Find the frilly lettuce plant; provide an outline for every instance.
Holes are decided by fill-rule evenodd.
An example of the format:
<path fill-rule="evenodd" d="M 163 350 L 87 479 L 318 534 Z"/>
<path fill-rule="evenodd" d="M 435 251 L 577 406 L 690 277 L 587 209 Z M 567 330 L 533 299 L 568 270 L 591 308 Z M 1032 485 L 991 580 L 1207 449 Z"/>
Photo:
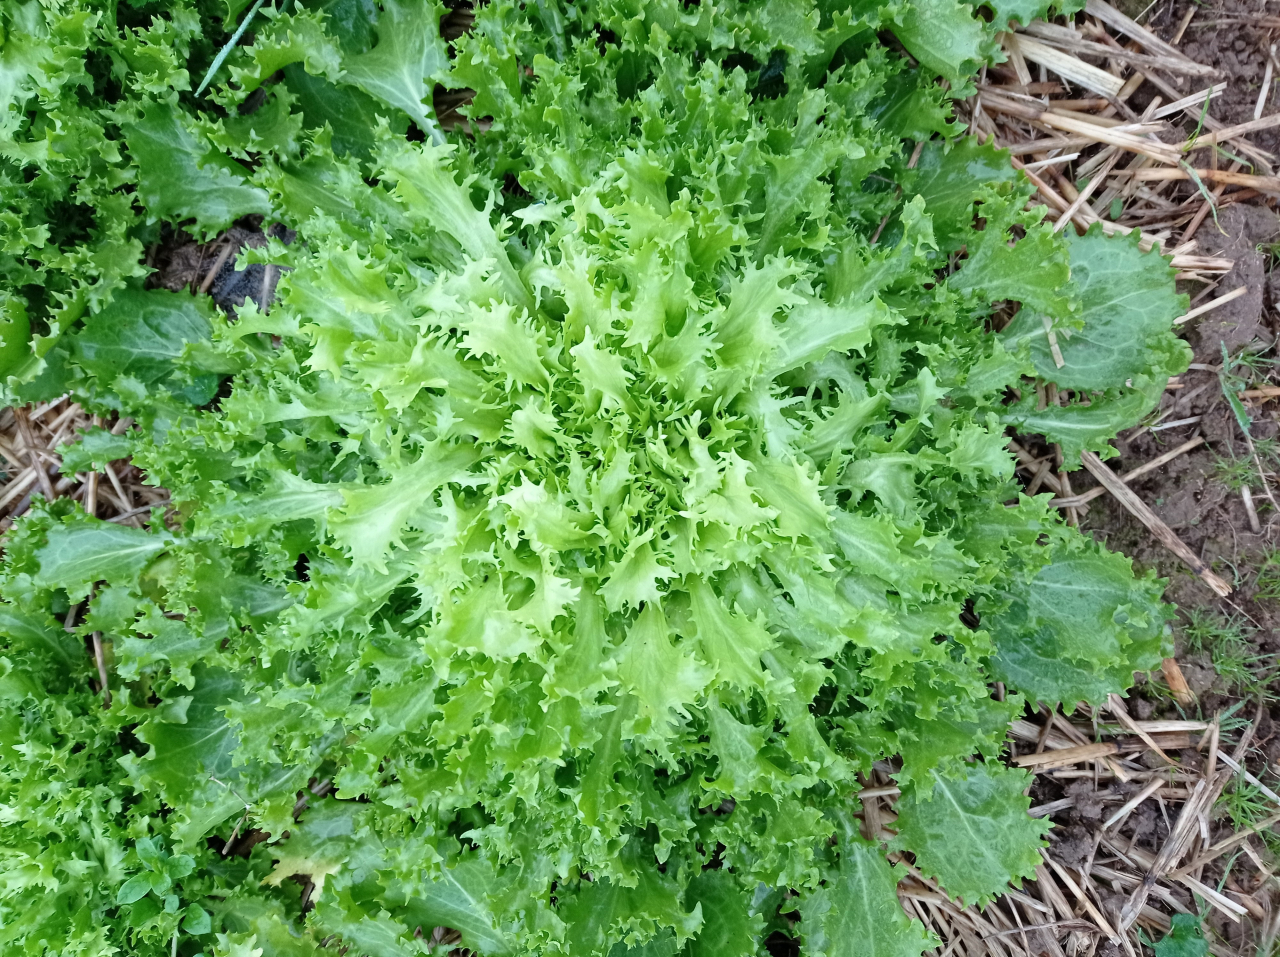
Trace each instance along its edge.
<path fill-rule="evenodd" d="M 1187 357 L 1170 324 L 1184 308 L 1166 261 L 1122 237 L 1054 235 L 1001 154 L 956 136 L 939 73 L 955 88 L 990 51 L 991 28 L 962 4 L 528 2 L 492 0 L 448 47 L 435 4 L 389 0 L 266 7 L 205 101 L 192 97 L 185 61 L 221 23 L 204 6 L 159 5 L 143 33 L 71 4 L 7 4 L 8 188 L 30 222 L 53 214 L 23 182 L 51 182 L 61 163 L 104 163 L 97 215 L 118 259 L 87 287 L 69 259 L 10 251 L 7 294 L 43 332 L 5 387 L 13 401 L 72 391 L 87 407 L 136 419 L 126 437 L 95 430 L 64 450 L 69 472 L 130 454 L 174 504 L 145 531 L 89 518 L 66 499 L 36 509 L 8 534 L 0 603 L 0 939 L 9 953 L 417 954 L 446 926 L 478 954 L 755 956 L 781 933 L 811 955 L 918 954 L 934 944 L 895 897 L 901 855 L 966 904 L 981 904 L 1034 871 L 1047 823 L 1028 817 L 1027 775 L 999 762 L 1005 730 L 1028 702 L 1099 701 L 1157 663 L 1167 644 L 1160 583 L 1078 533 L 1014 483 L 1007 430 L 1041 431 L 1074 456 L 1135 420 Z M 200 298 L 143 287 L 142 240 L 165 219 L 208 234 L 249 213 L 288 223 L 299 236 L 245 254 L 283 269 L 277 302 L 226 317 Z M 874 765 L 902 788 L 890 834 L 865 832 L 857 797 Z M 429 105 L 433 86 L 475 91 L 462 124 L 446 133 Z M 86 158 L 56 138 L 65 114 L 121 148 Z M 61 87 L 41 65 L 67 48 L 88 52 L 89 82 Z M 106 647 L 111 705 L 95 692 L 92 634 Z M 1035 378 L 1055 382 L 1067 404 L 1037 409 Z M 1011 324 L 995 329 L 993 304 L 1021 304 Z M 998 16 L 1025 20 L 1045 10 L 1000 7 Z M 248 4 L 218 12 L 230 29 Z M 46 275 L 53 299 L 27 288 Z"/>

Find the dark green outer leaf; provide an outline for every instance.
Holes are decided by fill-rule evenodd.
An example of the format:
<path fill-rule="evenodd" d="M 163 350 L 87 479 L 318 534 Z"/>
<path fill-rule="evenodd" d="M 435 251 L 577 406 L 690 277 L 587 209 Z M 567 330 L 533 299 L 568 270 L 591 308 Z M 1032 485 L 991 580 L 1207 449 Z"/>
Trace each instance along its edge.
<path fill-rule="evenodd" d="M 885 859 L 881 849 L 856 839 L 841 846 L 839 866 L 827 876 L 825 885 L 807 896 L 801 905 L 800 928 L 807 954 L 817 957 L 917 957 L 933 944 L 919 921 L 908 918 L 897 896 L 898 875 Z"/>
<path fill-rule="evenodd" d="M 1120 649 L 1115 633 L 1118 610 L 1128 599 L 1133 580 L 1128 561 L 1118 556 L 1086 553 L 1078 555 L 1063 556 L 1044 567 L 1031 583 L 1027 596 L 1028 613 L 1035 619 L 1053 621 L 1063 635 L 1060 649 L 1063 656 L 1078 660 L 1092 660 L 1102 664 L 1112 664 Z"/>
<path fill-rule="evenodd" d="M 1186 311 L 1187 296 L 1176 292 L 1172 280 L 1173 270 L 1157 252 L 1141 253 L 1136 231 L 1129 237 L 1107 237 L 1098 225 L 1081 237 L 1069 229 L 1065 238 L 1070 251 L 1071 278 L 1082 302 L 1082 329 L 1059 328 L 1056 338 L 1065 365 L 1057 367 L 1039 313 L 1023 309 L 1002 335 L 1008 344 L 1021 339 L 1030 340 L 1032 356 L 1039 376 L 1066 388 L 1091 391 L 1115 388 L 1138 376 L 1165 377 L 1185 370 L 1190 350 L 1172 334 L 1172 321 Z"/>
<path fill-rule="evenodd" d="M 1103 701 L 1110 692 L 1132 685 L 1134 672 L 1154 669 L 1168 650 L 1165 623 L 1168 608 L 1160 601 L 1164 583 L 1152 577 L 1135 578 L 1129 559 L 1083 543 L 1072 550 L 1055 545 L 1053 559 L 1028 579 L 1005 590 L 1005 607 L 983 600 L 977 610 L 991 631 L 996 653 L 991 662 L 993 674 L 1030 698 L 1051 705 Z"/>
<path fill-rule="evenodd" d="M 1031 800 L 1022 793 L 1031 777 L 1024 771 L 987 763 L 972 765 L 964 777 L 937 780 L 931 794 L 905 793 L 897 806 L 899 833 L 894 846 L 912 851 L 922 872 L 939 880 L 946 891 L 969 905 L 980 905 L 1001 892 L 1011 882 L 1033 876 L 1050 822 L 1027 815 Z"/>
<path fill-rule="evenodd" d="M 464 946 L 488 957 L 499 957 L 513 952 L 511 942 L 498 929 L 488 902 L 494 895 L 494 886 L 499 878 L 491 863 L 481 860 L 466 860 L 444 870 L 438 880 L 416 886 L 416 897 L 410 900 L 406 908 L 406 918 L 422 927 L 446 926 L 459 931 Z"/>
<path fill-rule="evenodd" d="M 152 220 L 182 221 L 193 218 L 201 231 L 211 232 L 225 228 L 239 217 L 250 214 L 268 215 L 271 211 L 266 192 L 247 184 L 242 168 L 220 154 L 212 153 L 190 130 L 173 105 L 151 101 L 144 107 L 141 119 L 126 128 L 126 139 L 131 157 L 139 169 L 138 192 Z"/>
<path fill-rule="evenodd" d="M 445 44 L 439 33 L 439 24 L 444 11 L 436 0 L 383 0 L 383 10 L 378 20 L 378 43 L 371 51 L 355 56 L 343 57 L 344 81 L 358 86 L 368 94 L 405 112 L 428 137 L 443 141 L 430 103 L 433 78 L 447 69 L 449 62 Z"/>
<path fill-rule="evenodd" d="M 117 294 L 107 308 L 88 319 L 85 326 L 72 340 L 73 351 L 83 368 L 109 383 L 120 375 L 129 375 L 149 385 L 159 381 L 172 373 L 187 343 L 209 339 L 211 331 L 208 300 L 176 291 L 127 289 Z"/>
<path fill-rule="evenodd" d="M 158 715 L 138 727 L 137 738 L 152 747 L 150 753 L 136 763 L 140 771 L 161 787 L 167 803 L 175 807 L 182 807 L 190 796 L 215 776 L 225 782 L 233 767 L 232 756 L 238 742 L 237 734 L 220 709 L 240 694 L 240 682 L 226 670 L 201 667 L 194 668 L 195 686 L 181 721 L 165 720 L 166 716 Z"/>
<path fill-rule="evenodd" d="M 1041 0 L 994 0 L 990 3 L 993 13 L 993 24 L 1000 29 L 1006 29 L 1013 20 L 1024 27 L 1034 20 L 1047 17 L 1050 11 L 1054 9 L 1061 13 L 1071 13 L 1085 5 L 1077 0 L 1068 0 L 1064 3 L 1055 4 Z"/>
<path fill-rule="evenodd" d="M 689 944 L 686 950 L 688 957 L 752 957 L 756 954 L 758 941 L 765 922 L 760 916 L 751 914 L 749 908 L 750 901 L 740 888 L 732 874 L 721 868 L 703 871 L 693 878 L 686 892 L 686 903 L 690 906 L 701 904 L 704 923 L 697 935 Z"/>
<path fill-rule="evenodd" d="M 871 111 L 882 128 L 904 138 L 928 141 L 936 134 L 943 136 L 954 135 L 956 130 L 951 121 L 950 109 L 943 101 L 937 88 L 922 84 L 918 76 L 910 72 L 904 72 L 889 78 L 886 82 L 883 96 L 871 106 Z"/>
<path fill-rule="evenodd" d="M 1074 404 L 1061 407 L 1051 406 L 1036 411 L 1036 394 L 1032 392 L 1002 416 L 1002 420 L 1026 433 L 1041 434 L 1062 446 L 1065 467 L 1070 470 L 1079 468 L 1079 454 L 1086 449 L 1108 456 L 1116 453 L 1109 442 L 1118 432 L 1138 421 L 1156 405 L 1167 379 L 1154 383 L 1146 381 L 1143 388 L 1123 389 L 1118 393 L 1092 397 L 1090 405 Z"/>
<path fill-rule="evenodd" d="M 990 661 L 993 676 L 1037 701 L 1052 707 L 1060 704 L 1070 709 L 1082 701 L 1096 703 L 1104 702 L 1109 694 L 1132 687 L 1134 671 L 1148 670 L 1158 664 L 1165 649 L 1158 639 L 1133 646 L 1131 663 L 1107 668 L 1085 662 L 1077 663 L 1060 656 L 1055 633 L 1048 626 L 1036 631 L 1025 631 L 1007 641 L 997 640 L 998 654 Z"/>
<path fill-rule="evenodd" d="M 312 76 L 299 64 L 292 64 L 284 69 L 287 88 L 297 97 L 306 127 L 318 130 L 327 124 L 332 131 L 332 146 L 336 154 L 349 153 L 366 160 L 373 152 L 378 116 L 385 117 L 393 134 L 403 135 L 408 126 L 408 118 L 398 109 L 387 107 L 355 87 L 335 85 L 322 77 Z"/>
<path fill-rule="evenodd" d="M 973 8 L 956 0 L 931 0 L 911 4 L 901 16 L 901 23 L 892 29 L 909 52 L 930 69 L 956 83 L 968 77 L 977 66 L 997 51 L 985 23 L 975 18 Z"/>
<path fill-rule="evenodd" d="M 0 604 L 0 634 L 25 646 L 33 652 L 51 654 L 59 664 L 69 670 L 82 666 L 86 661 L 84 648 L 80 641 L 50 620 L 42 620 L 12 604 Z"/>
<path fill-rule="evenodd" d="M 953 279 L 953 287 L 959 291 L 970 290 L 979 291 L 983 301 L 1013 300 L 1022 303 L 1019 316 L 1046 313 L 1064 319 L 1078 308 L 1061 239 L 1052 232 L 1048 224 L 1024 225 L 1025 235 L 1010 246 L 1009 228 L 1017 219 L 1000 217 L 996 202 L 979 205 L 979 213 L 988 217 L 985 230 L 969 242 L 968 258 Z M 1012 207 L 1021 206 L 1020 197 L 1005 206 L 1005 212 L 1013 212 Z"/>
<path fill-rule="evenodd" d="M 999 152 L 990 144 L 980 144 L 971 136 L 949 143 L 942 140 L 932 140 L 926 143 L 918 159 L 913 187 L 918 194 L 924 197 L 927 211 L 933 219 L 934 235 L 942 249 L 950 251 L 972 235 L 974 204 L 981 193 L 983 184 L 1013 184 L 1019 181 L 1018 173 L 1009 165 L 1007 153 Z"/>

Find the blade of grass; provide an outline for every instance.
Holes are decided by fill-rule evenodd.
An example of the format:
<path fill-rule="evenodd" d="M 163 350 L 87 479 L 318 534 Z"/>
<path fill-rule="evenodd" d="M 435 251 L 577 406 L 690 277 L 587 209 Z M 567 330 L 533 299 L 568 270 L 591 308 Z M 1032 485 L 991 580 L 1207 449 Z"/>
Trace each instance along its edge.
<path fill-rule="evenodd" d="M 249 24 L 265 0 L 256 0 L 233 35 L 221 49 L 210 66 L 199 86 L 195 92 L 195 96 L 200 96 L 208 86 L 217 72 L 222 66 L 245 32 Z"/>

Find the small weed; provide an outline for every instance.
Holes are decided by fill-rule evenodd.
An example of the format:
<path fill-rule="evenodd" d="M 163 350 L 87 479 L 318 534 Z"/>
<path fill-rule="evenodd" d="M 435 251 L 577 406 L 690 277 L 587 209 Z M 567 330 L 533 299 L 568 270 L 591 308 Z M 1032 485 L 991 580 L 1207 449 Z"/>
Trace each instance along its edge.
<path fill-rule="evenodd" d="M 1192 608 L 1188 613 L 1188 619 L 1183 629 L 1188 650 L 1195 652 L 1211 651 L 1220 644 L 1246 643 L 1246 637 L 1238 618 L 1229 618 L 1202 608 Z"/>
<path fill-rule="evenodd" d="M 1280 440 L 1274 437 L 1269 438 L 1254 438 L 1253 443 L 1254 449 L 1266 468 L 1280 464 Z"/>
<path fill-rule="evenodd" d="M 1245 456 L 1237 456 L 1233 443 L 1227 440 L 1227 456 L 1214 454 L 1214 473 L 1217 481 L 1234 493 L 1246 488 L 1261 488 L 1271 500 L 1270 481 L 1274 480 L 1275 467 L 1280 460 L 1280 450 L 1275 439 L 1254 439 L 1251 429 L 1253 422 L 1249 409 L 1244 403 L 1242 393 L 1260 380 L 1265 380 L 1280 367 L 1280 359 L 1264 354 L 1270 349 L 1259 352 L 1243 352 L 1231 358 L 1224 341 L 1222 345 L 1222 362 L 1218 375 L 1221 393 L 1232 412 L 1247 449 Z M 1272 256 L 1276 254 L 1276 247 L 1271 247 Z"/>
<path fill-rule="evenodd" d="M 1255 582 L 1255 600 L 1262 602 L 1280 602 L 1280 549 L 1271 548 L 1264 555 L 1257 572 Z"/>
<path fill-rule="evenodd" d="M 1258 473 L 1252 460 L 1229 457 L 1215 456 L 1213 469 L 1216 480 L 1232 491 L 1237 492 L 1243 487 L 1253 487 L 1257 485 Z"/>
<path fill-rule="evenodd" d="M 1186 647 L 1194 652 L 1205 651 L 1209 653 L 1214 670 L 1230 689 L 1243 697 L 1261 697 L 1270 701 L 1274 696 L 1268 686 L 1276 670 L 1275 655 L 1259 655 L 1250 640 L 1251 630 L 1242 618 L 1225 616 L 1197 608 L 1190 611 L 1183 631 Z"/>
<path fill-rule="evenodd" d="M 1214 468 L 1215 479 L 1234 492 L 1246 486 L 1256 490 L 1261 489 L 1265 482 L 1273 481 L 1273 474 L 1280 461 L 1280 443 L 1275 438 L 1253 439 L 1253 444 L 1259 460 L 1267 473 L 1265 476 L 1259 472 L 1257 462 L 1250 456 L 1236 457 L 1234 453 L 1227 457 L 1215 455 Z"/>
<path fill-rule="evenodd" d="M 1209 943 L 1204 939 L 1202 931 L 1202 917 L 1198 914 L 1174 914 L 1171 919 L 1171 931 L 1157 942 L 1146 937 L 1145 933 L 1139 930 L 1139 938 L 1143 945 L 1151 949 L 1157 957 L 1202 957 L 1209 952 Z"/>
<path fill-rule="evenodd" d="M 1244 715 L 1242 710 L 1248 699 L 1242 698 L 1225 711 L 1220 713 L 1218 720 L 1221 733 L 1227 735 L 1236 734 L 1242 732 L 1254 722 Z"/>
<path fill-rule="evenodd" d="M 1275 804 L 1262 790 L 1239 777 L 1234 777 L 1223 791 L 1216 805 L 1217 815 L 1229 818 L 1235 831 L 1255 826 L 1261 821 L 1275 812 Z M 1272 828 L 1266 828 L 1258 834 L 1271 855 L 1280 855 L 1280 835 Z"/>
<path fill-rule="evenodd" d="M 1267 270 L 1269 272 L 1280 266 L 1280 243 L 1261 243 L 1256 246 L 1256 251 L 1260 253 L 1265 257 Z"/>
<path fill-rule="evenodd" d="M 1253 384 L 1263 381 L 1280 367 L 1280 359 L 1273 355 L 1266 355 L 1269 349 L 1261 352 L 1243 352 L 1228 360 L 1231 377 L 1243 379 L 1246 383 Z M 1271 247 L 1272 256 L 1280 257 L 1280 244 Z"/>

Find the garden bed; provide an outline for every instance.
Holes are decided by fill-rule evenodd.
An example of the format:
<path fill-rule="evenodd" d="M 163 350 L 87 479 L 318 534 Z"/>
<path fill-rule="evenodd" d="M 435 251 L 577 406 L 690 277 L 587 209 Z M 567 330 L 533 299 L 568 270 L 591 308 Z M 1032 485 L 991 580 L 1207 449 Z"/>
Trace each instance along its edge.
<path fill-rule="evenodd" d="M 1031 817 L 1055 823 L 1032 879 L 983 907 L 960 905 L 909 851 L 888 850 L 902 906 L 935 936 L 939 957 L 1133 956 L 1157 940 L 1197 950 L 1200 916 L 1207 920 L 1209 949 L 1219 957 L 1272 952 L 1280 925 L 1272 827 L 1280 811 L 1271 763 L 1279 747 L 1272 710 L 1280 621 L 1280 573 L 1276 410 L 1279 405 L 1271 244 L 1280 241 L 1274 198 L 1280 195 L 1280 98 L 1273 95 L 1280 67 L 1270 49 L 1280 26 L 1267 12 L 1233 4 L 1214 10 L 1168 3 L 1137 12 L 1146 28 L 1099 0 L 1071 22 L 1033 23 L 1001 38 L 1009 62 L 986 68 L 960 111 L 979 140 L 1010 151 L 1038 189 L 1032 200 L 1065 230 L 1141 231 L 1141 245 L 1168 253 L 1191 303 L 1182 328 L 1195 353 L 1191 369 L 1171 380 L 1155 411 L 1117 440 L 1118 455 L 1104 463 L 1087 451 L 1079 462 L 1037 434 L 1011 437 L 1026 492 L 1051 492 L 1066 521 L 1170 580 L 1167 597 L 1179 605 L 1175 655 L 1129 696 L 1067 710 L 1031 709 L 1011 726 L 1003 760 L 1033 773 Z M 10 480 L 0 489 L 0 530 L 5 531 L 41 497 L 76 499 L 86 513 L 116 525 L 175 534 L 191 511 L 112 447 L 135 426 L 130 415 L 91 415 L 65 396 L 0 412 L 0 451 Z M 200 238 L 163 224 L 143 251 L 147 290 L 188 290 L 228 310 L 251 309 L 265 349 L 298 330 L 268 320 L 281 270 L 270 262 L 236 263 L 242 253 L 293 242 L 294 233 L 252 214 Z M 297 853 L 253 849 L 268 838 L 266 830 L 241 831 L 252 807 L 236 805 L 209 844 L 222 857 L 276 862 L 260 883 L 301 885 L 290 905 L 304 919 L 339 866 Z M 895 758 L 862 775 L 856 826 L 871 848 L 887 846 L 897 837 L 902 764 Z M 804 901 L 821 917 L 796 920 L 781 887 L 766 944 L 771 954 L 793 953 L 800 935 L 834 923 L 829 878 Z M 338 806 L 329 777 L 301 781 L 288 828 L 304 831 L 309 806 Z M 463 117 L 470 91 L 435 91 L 441 125 L 483 133 L 486 121 Z M 100 679 L 95 689 L 109 705 L 110 654 L 95 631 L 85 647 Z M 93 446 L 62 475 L 58 446 L 86 430 Z M 457 946 L 459 925 L 427 922 L 413 938 Z M 446 40 L 457 40 L 472 23 L 465 4 L 448 14 L 440 28 Z M 158 702 L 144 697 L 121 738 L 137 757 L 146 750 L 128 738 Z M 483 908 L 465 930 L 485 941 L 503 939 Z M 1042 382 L 1036 395 L 1041 409 L 1066 400 L 1066 391 Z M 79 603 L 60 610 L 66 631 L 85 630 Z M 374 570 L 392 553 L 399 526 L 369 556 Z M 701 820 L 734 813 L 733 799 L 696 811 Z M 298 556 L 289 588 L 310 582 L 306 556 Z M 578 882 L 584 899 L 601 885 L 586 871 Z M 997 330 L 1014 317 L 1009 304 L 991 316 Z M 211 785 L 201 799 L 211 807 L 226 796 Z M 214 409 L 228 395 L 213 391 L 198 403 Z M 306 447 L 301 436 L 289 436 L 280 448 Z M 1222 148 L 1178 145 L 1217 138 Z M 992 684 L 995 702 L 1007 700 L 1003 683 Z M 370 752 L 371 771 L 381 773 L 383 757 Z M 636 612 L 620 598 L 611 612 Z M 753 910 L 744 927 L 764 927 Z M 449 172 L 441 196 L 458 187 Z M 718 851 L 705 867 L 721 871 Z M 980 625 L 970 606 L 965 623 Z"/>

